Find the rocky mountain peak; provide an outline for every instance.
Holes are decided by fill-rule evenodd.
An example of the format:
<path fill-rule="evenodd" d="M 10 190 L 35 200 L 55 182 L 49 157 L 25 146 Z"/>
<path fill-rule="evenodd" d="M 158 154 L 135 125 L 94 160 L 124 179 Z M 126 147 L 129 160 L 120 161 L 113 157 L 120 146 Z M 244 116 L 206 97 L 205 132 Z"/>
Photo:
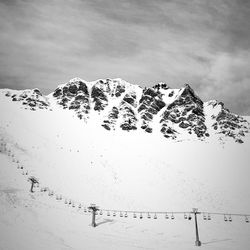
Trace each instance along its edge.
<path fill-rule="evenodd" d="M 242 143 L 246 135 L 250 130 L 250 124 L 242 117 L 232 113 L 227 109 L 223 103 L 213 100 L 204 103 L 194 91 L 189 84 L 185 84 L 183 88 L 179 89 L 172 89 L 165 83 L 159 83 L 151 87 L 142 87 L 131 84 L 119 78 L 113 79 L 99 79 L 95 81 L 88 82 L 80 78 L 74 78 L 67 83 L 59 85 L 52 94 L 47 97 L 43 96 L 39 89 L 19 91 L 6 91 L 5 95 L 15 102 L 20 102 L 28 109 L 34 110 L 41 109 L 53 109 L 54 102 L 60 107 L 71 112 L 86 123 L 94 117 L 97 123 L 107 130 L 115 130 L 119 129 L 127 131 L 142 130 L 148 133 L 160 133 L 166 138 L 171 139 L 196 138 L 201 140 L 205 140 L 212 135 L 218 136 L 220 138 L 232 138 L 237 142 Z"/>

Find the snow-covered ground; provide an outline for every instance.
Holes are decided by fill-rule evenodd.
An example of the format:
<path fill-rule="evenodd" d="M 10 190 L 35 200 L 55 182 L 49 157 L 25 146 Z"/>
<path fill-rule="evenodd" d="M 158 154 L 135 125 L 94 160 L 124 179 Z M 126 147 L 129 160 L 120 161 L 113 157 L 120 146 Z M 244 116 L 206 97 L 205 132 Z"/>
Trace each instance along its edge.
<path fill-rule="evenodd" d="M 239 144 L 230 139 L 224 143 L 212 136 L 206 141 L 183 141 L 175 142 L 156 135 L 147 134 L 142 131 L 107 131 L 95 123 L 93 118 L 87 125 L 68 111 L 55 106 L 52 111 L 46 110 L 32 111 L 18 108 L 21 104 L 2 98 L 0 102 L 0 135 L 3 150 L 6 144 L 7 151 L 0 152 L 0 249 L 131 249 L 197 249 L 194 245 L 195 237 L 194 220 L 184 220 L 183 215 L 176 214 L 174 220 L 167 220 L 160 213 L 157 220 L 144 218 L 133 218 L 132 213 L 126 218 L 119 218 L 119 211 L 123 210 L 176 212 L 181 211 L 191 211 L 194 206 L 201 211 L 250 214 L 249 161 L 250 138 L 248 134 L 244 144 Z M 224 222 L 223 216 L 213 216 L 211 221 L 202 221 L 202 215 L 198 215 L 199 230 L 203 248 L 214 249 L 248 249 L 250 245 L 250 223 L 245 223 L 245 217 L 233 217 L 233 222 Z M 79 203 L 84 207 L 94 202 L 102 209 L 118 210 L 117 216 L 97 215 L 97 228 L 90 227 L 91 215 L 78 208 Z M 40 185 L 32 195 L 29 191 L 30 183 L 26 181 L 30 175 L 39 178 Z M 55 193 L 50 197 L 47 192 L 40 192 L 40 187 L 47 187 Z M 65 200 L 74 202 L 75 206 L 64 204 Z M 56 200 L 56 195 L 62 195 L 62 200 Z"/>

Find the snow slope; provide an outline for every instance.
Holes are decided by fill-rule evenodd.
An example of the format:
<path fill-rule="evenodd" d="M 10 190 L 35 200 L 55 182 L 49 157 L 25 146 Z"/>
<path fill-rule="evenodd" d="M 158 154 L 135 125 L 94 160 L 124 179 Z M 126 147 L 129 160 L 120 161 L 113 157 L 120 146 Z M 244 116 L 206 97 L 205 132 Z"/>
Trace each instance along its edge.
<path fill-rule="evenodd" d="M 194 249 L 194 223 L 183 219 L 183 215 L 177 215 L 175 220 L 166 220 L 160 213 L 157 220 L 142 218 L 133 219 L 131 213 L 127 219 L 118 216 L 120 210 L 153 211 L 173 212 L 182 211 L 189 211 L 196 206 L 200 211 L 250 214 L 249 163 L 250 136 L 246 133 L 243 145 L 229 139 L 219 140 L 216 135 L 203 140 L 167 140 L 156 133 L 148 134 L 142 130 L 130 131 L 114 130 L 108 131 L 99 126 L 97 113 L 86 123 L 79 119 L 71 110 L 63 109 L 49 98 L 44 100 L 52 103 L 52 109 L 48 108 L 35 110 L 23 109 L 21 104 L 1 95 L 0 102 L 0 133 L 2 148 L 0 155 L 0 208 L 1 212 L 0 223 L 0 249 L 161 249 Z M 204 248 L 217 249 L 247 249 L 250 243 L 250 224 L 244 222 L 244 217 L 233 217 L 233 223 L 225 223 L 222 216 L 212 216 L 212 221 L 203 221 L 200 215 L 199 222 L 201 238 Z M 96 203 L 102 209 L 118 210 L 117 216 L 98 215 L 97 221 L 99 225 L 94 229 L 90 227 L 91 216 L 82 209 L 92 203 Z M 29 193 L 30 184 L 26 181 L 30 175 L 39 178 L 40 188 L 35 188 L 35 194 Z M 49 197 L 47 192 L 40 192 L 41 187 L 47 187 L 55 194 Z M 70 199 L 75 206 L 63 204 Z M 62 200 L 55 200 L 61 194 Z M 80 203 L 82 208 L 77 208 Z M 7 151 L 2 150 L 6 147 Z"/>

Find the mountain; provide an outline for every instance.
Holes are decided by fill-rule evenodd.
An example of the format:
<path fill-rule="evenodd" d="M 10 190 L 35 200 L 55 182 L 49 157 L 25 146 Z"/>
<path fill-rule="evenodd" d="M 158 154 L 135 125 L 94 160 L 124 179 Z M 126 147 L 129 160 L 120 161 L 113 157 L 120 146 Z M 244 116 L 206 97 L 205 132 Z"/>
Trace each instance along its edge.
<path fill-rule="evenodd" d="M 249 161 L 250 136 L 249 129 L 250 117 L 242 117 L 228 111 L 222 103 L 215 101 L 203 102 L 187 84 L 182 89 L 171 89 L 166 83 L 160 83 L 151 88 L 144 88 L 126 82 L 120 79 L 105 79 L 89 82 L 77 78 L 58 86 L 54 92 L 46 96 L 37 89 L 29 90 L 16 90 L 4 89 L 0 90 L 0 249 L 20 250 L 71 249 L 77 250 L 88 249 L 157 249 L 189 250 L 195 249 L 195 220 L 185 220 L 182 211 L 191 212 L 193 207 L 204 213 L 198 214 L 198 226 L 203 247 L 218 250 L 248 249 L 250 242 L 250 223 L 245 223 L 245 216 L 250 214 Z M 95 203 L 103 211 L 96 215 L 97 228 L 91 228 L 91 213 L 85 212 L 90 203 Z M 33 175 L 39 182 L 31 193 L 29 180 Z M 228 219 L 231 215 L 233 222 L 224 222 L 224 213 Z M 210 211 L 211 220 L 203 220 L 203 215 L 207 216 Z M 165 219 L 166 211 L 171 218 L 174 214 L 174 219 Z M 135 210 L 138 218 L 133 218 Z M 126 211 L 129 217 L 124 217 Z"/>
<path fill-rule="evenodd" d="M 88 123 L 91 119 L 107 130 L 123 130 L 128 132 L 135 130 L 143 130 L 147 133 L 154 133 L 163 136 L 167 139 L 179 140 L 188 139 L 194 139 L 205 140 L 211 136 L 217 136 L 218 139 L 223 141 L 228 138 L 232 138 L 236 142 L 243 143 L 245 135 L 250 132 L 250 124 L 242 117 L 232 113 L 225 107 L 223 103 L 215 100 L 204 102 L 197 96 L 192 88 L 187 83 L 182 89 L 171 89 L 166 83 L 161 83 L 149 88 L 131 84 L 121 79 L 100 79 L 96 81 L 90 82 L 85 81 L 79 78 L 74 78 L 67 83 L 59 85 L 54 92 L 44 97 L 38 89 L 21 91 L 7 90 L 2 90 L 1 93 L 8 97 L 14 102 L 20 103 L 23 108 L 34 111 L 41 109 L 52 111 L 58 106 L 65 110 L 69 110 L 85 123 Z"/>

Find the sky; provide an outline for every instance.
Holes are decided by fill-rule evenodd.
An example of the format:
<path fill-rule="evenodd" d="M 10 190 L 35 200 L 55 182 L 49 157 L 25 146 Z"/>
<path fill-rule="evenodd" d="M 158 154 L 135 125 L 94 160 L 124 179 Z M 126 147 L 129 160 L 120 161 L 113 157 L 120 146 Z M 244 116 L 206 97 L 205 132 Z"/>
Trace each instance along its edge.
<path fill-rule="evenodd" d="M 0 0 L 0 88 L 11 88 L 15 89 L 38 88 L 45 94 L 52 92 L 57 86 L 75 77 L 90 81 L 102 78 L 121 78 L 131 83 L 149 87 L 163 81 L 173 88 L 180 88 L 187 82 L 204 101 L 215 99 L 223 102 L 233 112 L 243 115 L 250 115 L 250 0 L 244 0 L 114 0 Z"/>

